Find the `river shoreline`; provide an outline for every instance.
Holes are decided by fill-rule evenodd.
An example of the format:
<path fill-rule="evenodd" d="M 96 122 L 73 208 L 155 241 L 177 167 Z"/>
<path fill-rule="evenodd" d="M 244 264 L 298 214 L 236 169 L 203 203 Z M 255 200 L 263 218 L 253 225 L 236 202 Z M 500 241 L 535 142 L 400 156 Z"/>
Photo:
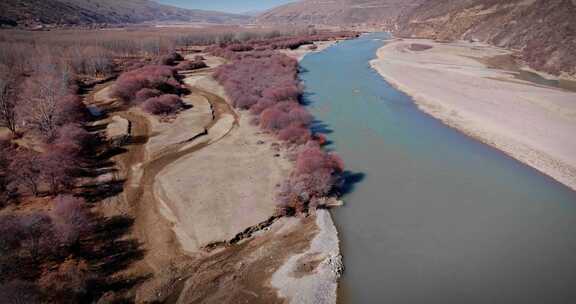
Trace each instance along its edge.
<path fill-rule="evenodd" d="M 389 43 L 378 50 L 376 58 L 369 63 L 384 79 L 394 87 L 412 97 L 419 109 L 466 135 L 492 147 L 556 180 L 576 191 L 576 145 L 568 139 L 576 130 L 576 122 L 573 115 L 576 111 L 576 106 L 570 100 L 576 98 L 576 94 L 567 91 L 519 80 L 507 70 L 500 70 L 489 67 L 481 62 L 489 58 L 508 55 L 508 51 L 483 45 L 461 42 L 449 44 L 423 40 L 397 40 Z M 425 49 L 411 50 L 410 45 L 423 45 Z M 493 100 L 507 101 L 497 103 Z"/>

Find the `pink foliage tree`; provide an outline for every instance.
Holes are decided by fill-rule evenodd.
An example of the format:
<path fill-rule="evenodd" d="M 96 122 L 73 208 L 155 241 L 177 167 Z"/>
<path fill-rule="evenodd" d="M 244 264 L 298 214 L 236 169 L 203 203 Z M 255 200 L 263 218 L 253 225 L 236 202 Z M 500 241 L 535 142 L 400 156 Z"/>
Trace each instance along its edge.
<path fill-rule="evenodd" d="M 256 40 L 240 45 L 222 45 L 208 48 L 213 54 L 227 58 L 232 62 L 218 68 L 213 76 L 223 85 L 235 108 L 249 109 L 252 114 L 258 115 L 252 120 L 258 122 L 261 128 L 277 135 L 279 139 L 291 144 L 305 145 L 296 158 L 295 169 L 280 191 L 281 212 L 303 212 L 308 208 L 315 205 L 320 199 L 335 193 L 341 184 L 344 167 L 342 160 L 334 154 L 326 153 L 319 146 L 326 141 L 322 135 L 312 134 L 310 128 L 314 118 L 299 102 L 303 89 L 298 80 L 298 62 L 287 56 L 269 50 L 278 49 L 294 49 L 326 37 L 311 35 L 287 39 L 283 37 L 265 40 Z M 243 47 L 250 44 L 250 48 Z"/>
<path fill-rule="evenodd" d="M 311 138 L 311 133 L 309 129 L 300 125 L 291 125 L 281 130 L 278 134 L 279 139 L 290 143 L 299 145 L 307 143 Z"/>
<path fill-rule="evenodd" d="M 175 113 L 185 108 L 185 103 L 176 95 L 167 94 L 157 97 L 151 98 L 145 101 L 142 105 L 143 110 L 149 113 L 156 115 L 167 115 Z"/>
<path fill-rule="evenodd" d="M 143 88 L 138 91 L 135 95 L 135 97 L 134 102 L 139 103 L 141 103 L 151 98 L 158 97 L 162 95 L 163 93 L 157 89 Z"/>
<path fill-rule="evenodd" d="M 342 173 L 344 169 L 342 160 L 336 155 L 323 151 L 318 144 L 308 144 L 297 156 L 295 168 L 290 177 L 283 186 L 279 195 L 281 205 L 280 207 L 283 212 L 287 213 L 304 211 L 308 208 L 310 203 L 314 203 L 320 199 L 329 195 L 342 184 Z"/>
<path fill-rule="evenodd" d="M 176 94 L 182 90 L 182 87 L 177 78 L 178 77 L 175 69 L 169 66 L 155 65 L 150 65 L 127 72 L 121 75 L 117 81 L 112 92 L 112 97 L 117 97 L 126 102 L 133 102 L 136 98 L 136 94 L 141 90 L 145 88 L 154 89 L 166 94 Z"/>
<path fill-rule="evenodd" d="M 181 61 L 175 68 L 180 71 L 187 70 L 195 70 L 205 68 L 209 66 L 205 63 L 206 62 L 200 60 L 200 61 L 194 60 L 196 61 L 192 61 L 184 60 L 186 61 Z"/>

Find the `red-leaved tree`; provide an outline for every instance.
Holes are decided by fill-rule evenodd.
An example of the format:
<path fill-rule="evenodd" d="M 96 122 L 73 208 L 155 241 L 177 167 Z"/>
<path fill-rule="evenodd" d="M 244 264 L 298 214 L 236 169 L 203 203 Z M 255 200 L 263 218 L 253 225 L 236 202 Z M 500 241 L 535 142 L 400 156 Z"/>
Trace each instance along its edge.
<path fill-rule="evenodd" d="M 185 103 L 177 95 L 168 94 L 157 97 L 151 98 L 145 101 L 142 105 L 143 110 L 149 113 L 156 115 L 167 115 L 175 113 L 185 108 Z"/>

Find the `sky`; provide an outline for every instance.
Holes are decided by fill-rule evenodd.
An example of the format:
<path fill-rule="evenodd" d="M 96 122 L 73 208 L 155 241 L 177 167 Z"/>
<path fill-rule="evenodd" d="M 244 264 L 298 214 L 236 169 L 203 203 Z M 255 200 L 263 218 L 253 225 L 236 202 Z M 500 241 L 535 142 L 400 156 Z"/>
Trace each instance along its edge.
<path fill-rule="evenodd" d="M 294 0 L 154 0 L 157 2 L 164 4 L 194 9 L 213 10 L 225 12 L 240 13 L 252 11 L 263 11 L 285 3 L 294 2 Z"/>

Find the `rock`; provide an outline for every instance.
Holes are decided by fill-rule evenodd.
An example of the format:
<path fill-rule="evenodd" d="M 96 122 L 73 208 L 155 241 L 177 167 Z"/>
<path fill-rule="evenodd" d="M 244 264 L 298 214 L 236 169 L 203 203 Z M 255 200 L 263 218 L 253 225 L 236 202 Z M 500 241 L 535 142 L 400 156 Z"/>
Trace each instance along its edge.
<path fill-rule="evenodd" d="M 344 266 L 342 261 L 342 257 L 339 253 L 338 255 L 332 255 L 323 261 L 324 264 L 331 270 L 335 277 L 335 281 L 336 281 L 340 278 L 344 271 Z"/>
<path fill-rule="evenodd" d="M 326 197 L 318 199 L 318 206 L 323 206 L 329 208 L 340 207 L 344 205 L 344 202 L 336 197 Z"/>

